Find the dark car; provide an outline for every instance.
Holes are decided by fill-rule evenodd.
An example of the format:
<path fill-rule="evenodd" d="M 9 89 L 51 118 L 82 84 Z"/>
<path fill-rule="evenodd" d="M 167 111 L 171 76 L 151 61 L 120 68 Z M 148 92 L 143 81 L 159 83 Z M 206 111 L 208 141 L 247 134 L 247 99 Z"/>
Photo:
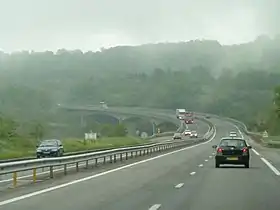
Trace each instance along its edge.
<path fill-rule="evenodd" d="M 244 168 L 249 168 L 250 157 L 250 153 L 249 151 L 252 147 L 248 145 L 244 139 L 240 138 L 234 138 L 228 137 L 226 138 L 222 138 L 219 144 L 212 147 L 216 149 L 215 160 L 215 166 L 216 168 L 220 167 L 221 164 L 226 164 L 243 165 L 246 167 Z"/>
<path fill-rule="evenodd" d="M 46 157 L 58 157 L 63 155 L 64 151 L 64 149 L 61 141 L 56 139 L 52 139 L 50 140 L 43 140 L 37 148 L 36 155 L 37 153 L 37 158 Z"/>

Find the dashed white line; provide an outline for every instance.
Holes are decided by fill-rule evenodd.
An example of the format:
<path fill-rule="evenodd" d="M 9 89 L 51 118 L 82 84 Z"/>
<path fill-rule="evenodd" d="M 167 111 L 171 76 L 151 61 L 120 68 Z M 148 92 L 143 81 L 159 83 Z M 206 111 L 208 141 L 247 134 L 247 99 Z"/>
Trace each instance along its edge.
<path fill-rule="evenodd" d="M 212 158 L 212 156 L 209 156 L 209 158 Z"/>
<path fill-rule="evenodd" d="M 176 185 L 175 188 L 179 189 L 180 188 L 184 186 L 184 183 L 180 183 Z"/>
<path fill-rule="evenodd" d="M 213 155 L 215 155 L 214 151 L 212 154 Z"/>
<path fill-rule="evenodd" d="M 278 176 L 280 176 L 280 172 L 269 162 L 264 158 L 261 158 L 261 159 L 274 173 Z"/>
<path fill-rule="evenodd" d="M 208 162 L 208 159 L 205 159 L 205 162 Z"/>
<path fill-rule="evenodd" d="M 190 175 L 195 175 L 197 173 L 195 172 L 191 172 Z"/>
<path fill-rule="evenodd" d="M 151 210 L 156 210 L 160 208 L 161 206 L 161 204 L 156 204 L 152 206 L 148 209 Z"/>
<path fill-rule="evenodd" d="M 203 164 L 200 164 L 199 167 L 203 167 Z"/>
<path fill-rule="evenodd" d="M 257 155 L 260 156 L 260 154 L 254 149 L 251 150 Z"/>

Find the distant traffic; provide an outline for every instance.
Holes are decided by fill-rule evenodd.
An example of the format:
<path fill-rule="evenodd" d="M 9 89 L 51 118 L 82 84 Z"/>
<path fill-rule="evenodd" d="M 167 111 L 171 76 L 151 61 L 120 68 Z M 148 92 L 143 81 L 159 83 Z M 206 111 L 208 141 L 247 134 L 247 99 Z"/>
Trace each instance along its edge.
<path fill-rule="evenodd" d="M 194 123 L 194 119 L 193 115 L 195 115 L 191 112 L 189 112 L 184 109 L 176 109 L 176 116 L 179 120 L 183 120 L 186 124 L 192 124 Z"/>
<path fill-rule="evenodd" d="M 180 120 L 186 124 L 194 124 L 194 113 L 189 111 L 186 111 L 186 109 L 176 109 L 176 118 Z M 188 128 L 182 133 L 175 133 L 173 137 L 173 140 L 178 139 L 182 139 L 183 136 L 193 138 L 198 138 L 198 134 L 197 131 L 193 130 L 189 130 Z"/>

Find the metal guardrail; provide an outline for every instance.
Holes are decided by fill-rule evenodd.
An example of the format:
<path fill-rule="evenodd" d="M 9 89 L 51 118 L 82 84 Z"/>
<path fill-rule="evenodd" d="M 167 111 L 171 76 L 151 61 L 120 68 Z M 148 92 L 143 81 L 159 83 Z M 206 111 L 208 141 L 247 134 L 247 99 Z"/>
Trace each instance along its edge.
<path fill-rule="evenodd" d="M 209 121 L 207 122 L 210 126 L 208 132 L 201 139 L 193 140 L 185 140 L 176 142 L 172 142 L 159 143 L 148 145 L 131 147 L 114 149 L 83 154 L 67 156 L 63 157 L 55 158 L 50 158 L 31 160 L 18 161 L 16 162 L 0 163 L 0 175 L 12 174 L 13 186 L 16 187 L 18 179 L 18 172 L 32 171 L 32 179 L 35 183 L 37 179 L 37 170 L 39 169 L 48 168 L 50 178 L 54 178 L 54 168 L 59 166 L 63 168 L 63 171 L 66 176 L 68 169 L 67 171 L 69 165 L 75 165 L 76 171 L 79 171 L 79 167 L 84 164 L 87 169 L 89 166 L 90 162 L 94 162 L 92 166 L 97 166 L 101 159 L 104 165 L 109 156 L 109 163 L 117 162 L 118 158 L 121 161 L 138 156 L 150 155 L 150 154 L 176 148 L 184 147 L 199 143 L 207 140 L 212 137 L 215 133 L 215 129 L 213 125 Z"/>
<path fill-rule="evenodd" d="M 86 150 L 82 151 L 70 152 L 64 153 L 64 156 L 76 155 L 83 154 L 87 153 L 100 151 L 104 151 L 112 149 L 115 149 L 112 147 L 113 148 L 108 147 L 110 148 L 102 149 Z M 23 158 L 16 158 L 10 159 L 0 160 L 0 164 L 3 163 L 12 162 L 28 160 L 33 160 L 38 158 L 34 157 L 25 157 Z M 162 132 L 164 133 L 157 133 L 153 135 L 146 138 L 144 139 L 149 140 L 154 138 L 163 137 L 173 136 L 174 132 Z M 180 132 L 184 131 L 185 127 L 186 126 L 182 123 L 180 127 L 175 132 Z M 140 144 L 143 145 L 149 145 L 153 143 L 151 142 L 147 143 Z M 118 147 L 120 148 L 124 148 L 124 146 L 122 147 Z M 126 146 L 126 148 L 129 147 L 131 146 Z M 135 146 L 134 144 L 133 146 Z"/>

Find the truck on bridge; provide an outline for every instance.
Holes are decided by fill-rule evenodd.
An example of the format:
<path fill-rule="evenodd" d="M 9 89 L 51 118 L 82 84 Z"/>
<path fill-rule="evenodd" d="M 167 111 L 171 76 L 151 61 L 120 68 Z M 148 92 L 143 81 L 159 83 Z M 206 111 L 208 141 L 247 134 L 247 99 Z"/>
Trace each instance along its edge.
<path fill-rule="evenodd" d="M 186 112 L 186 110 L 184 109 L 176 109 L 176 117 L 181 120 L 184 120 Z"/>

